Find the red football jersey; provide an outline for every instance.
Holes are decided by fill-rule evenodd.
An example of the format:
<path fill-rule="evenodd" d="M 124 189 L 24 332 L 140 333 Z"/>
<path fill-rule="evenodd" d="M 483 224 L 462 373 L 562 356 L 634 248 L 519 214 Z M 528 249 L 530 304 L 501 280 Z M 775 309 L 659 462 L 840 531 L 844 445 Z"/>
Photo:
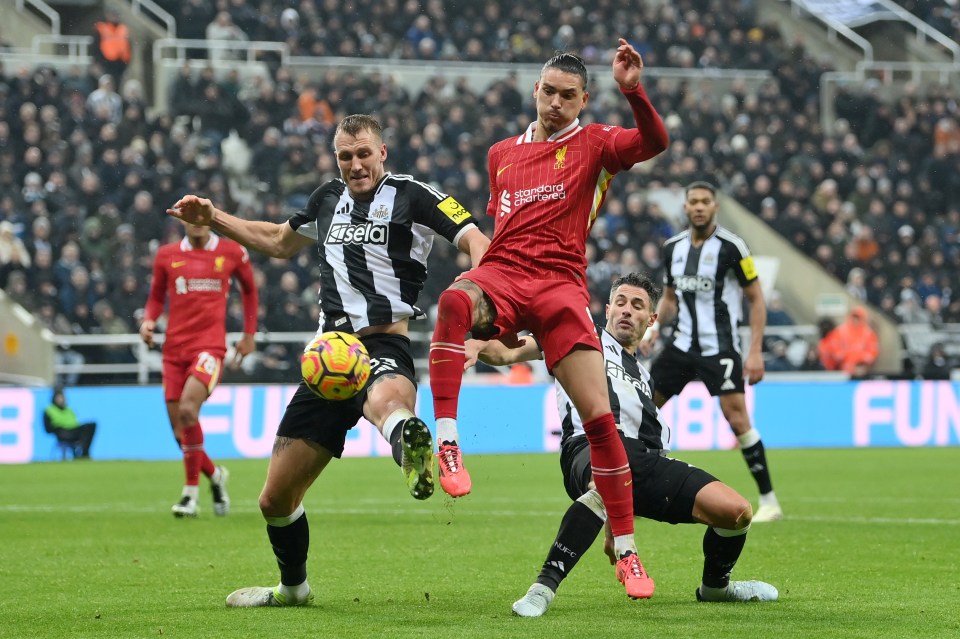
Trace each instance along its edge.
<path fill-rule="evenodd" d="M 539 279 L 571 279 L 584 282 L 586 266 L 585 249 L 586 239 L 606 195 L 609 184 L 615 174 L 657 154 L 666 146 L 667 136 L 663 124 L 642 89 L 638 88 L 635 92 L 624 92 L 632 106 L 639 130 L 599 124 L 581 126 L 578 119 L 543 142 L 533 142 L 536 121 L 522 135 L 497 142 L 488 152 L 490 191 L 487 214 L 495 217 L 495 230 L 491 244 L 481 262 L 507 265 Z"/>
<path fill-rule="evenodd" d="M 165 356 L 185 359 L 205 351 L 222 358 L 226 350 L 226 313 L 231 277 L 236 277 L 240 285 L 244 312 L 244 333 L 256 332 L 258 296 L 247 251 L 234 241 L 212 234 L 204 249 L 194 249 L 187 239 L 160 247 L 155 257 L 151 288 L 145 311 L 145 319 L 154 320 L 163 312 L 165 301 L 169 300 L 167 328 L 164 346 Z"/>

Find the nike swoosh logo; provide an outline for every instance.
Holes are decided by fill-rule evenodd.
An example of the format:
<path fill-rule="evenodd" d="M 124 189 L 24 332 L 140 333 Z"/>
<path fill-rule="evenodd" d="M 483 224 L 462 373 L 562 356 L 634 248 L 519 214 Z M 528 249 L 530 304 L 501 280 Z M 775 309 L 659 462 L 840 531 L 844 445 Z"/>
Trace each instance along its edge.
<path fill-rule="evenodd" d="M 512 163 L 498 169 L 496 175 L 497 177 L 510 167 L 514 163 Z"/>
<path fill-rule="evenodd" d="M 630 486 L 632 483 L 632 479 L 624 482 L 624 486 Z"/>
<path fill-rule="evenodd" d="M 186 261 L 175 261 L 171 263 L 171 267 L 175 269 L 180 267 L 186 264 Z"/>
<path fill-rule="evenodd" d="M 430 364 L 437 364 L 447 362 L 451 362 L 454 360 L 431 360 Z"/>

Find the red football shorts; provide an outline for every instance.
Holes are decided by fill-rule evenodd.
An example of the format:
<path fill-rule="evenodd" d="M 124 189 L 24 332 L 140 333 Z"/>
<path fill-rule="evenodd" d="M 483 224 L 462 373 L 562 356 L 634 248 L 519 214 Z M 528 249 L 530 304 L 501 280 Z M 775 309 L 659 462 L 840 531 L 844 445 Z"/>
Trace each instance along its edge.
<path fill-rule="evenodd" d="M 594 322 L 589 310 L 589 293 L 584 285 L 572 281 L 535 279 L 511 269 L 493 265 L 483 265 L 466 273 L 461 277 L 477 284 L 491 300 L 497 315 L 494 325 L 499 329 L 499 335 L 507 335 L 528 329 L 537 339 L 543 352 L 548 370 L 552 371 L 554 365 L 573 350 L 576 345 L 584 345 L 600 352 L 601 347 Z"/>
<path fill-rule="evenodd" d="M 162 376 L 165 401 L 177 401 L 181 396 L 184 385 L 189 377 L 196 377 L 207 389 L 208 397 L 222 377 L 222 357 L 203 351 L 191 359 L 172 359 L 164 358 Z"/>

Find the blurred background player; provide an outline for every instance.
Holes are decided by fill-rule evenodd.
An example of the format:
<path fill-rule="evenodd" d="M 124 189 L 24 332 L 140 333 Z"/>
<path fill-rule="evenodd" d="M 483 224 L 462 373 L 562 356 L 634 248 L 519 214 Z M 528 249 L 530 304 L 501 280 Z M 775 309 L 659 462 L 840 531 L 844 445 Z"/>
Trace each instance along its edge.
<path fill-rule="evenodd" d="M 347 433 L 363 416 L 375 425 L 390 444 L 413 498 L 426 499 L 434 492 L 432 438 L 427 425 L 415 415 L 416 377 L 408 334 L 410 319 L 424 316 L 415 305 L 427 277 L 426 262 L 436 235 L 444 237 L 477 264 L 489 244 L 470 213 L 453 198 L 409 176 L 387 173 L 384 164 L 388 154 L 379 122 L 369 115 L 353 114 L 341 120 L 332 139 L 341 177 L 316 188 L 303 208 L 283 224 L 243 220 L 218 209 L 208 200 L 189 195 L 178 201 L 168 213 L 181 219 L 212 227 L 248 247 L 270 256 L 288 258 L 307 247 L 317 247 L 320 260 L 321 332 L 335 330 L 358 335 L 371 356 L 372 369 L 367 385 L 351 400 L 326 401 L 301 384 L 288 404 L 279 426 L 259 504 L 281 575 L 276 587 L 246 587 L 233 592 L 226 598 L 227 607 L 300 606 L 313 600 L 306 569 L 309 546 L 309 526 L 303 503 L 306 492 L 333 458 L 342 456 Z"/>
<path fill-rule="evenodd" d="M 565 389 L 582 418 L 590 446 L 593 476 L 608 508 L 618 556 L 617 575 L 631 597 L 644 597 L 647 579 L 635 551 L 628 460 L 617 433 L 604 382 L 601 349 L 589 310 L 590 298 L 586 283 L 585 242 L 614 175 L 662 152 L 669 142 L 663 123 L 640 83 L 643 61 L 634 48 L 621 38 L 612 63 L 613 77 L 632 110 L 637 129 L 580 123 L 579 115 L 588 103 L 587 72 L 582 58 L 565 52 L 547 61 L 534 88 L 537 117 L 521 135 L 495 143 L 488 152 L 489 198 L 487 213 L 496 219 L 494 238 L 479 267 L 468 272 L 440 295 L 437 322 L 430 349 L 430 380 L 436 414 L 441 487 L 454 498 L 471 492 L 471 479 L 463 466 L 456 425 L 457 407 L 465 360 L 464 344 L 467 331 L 515 340 L 518 330 L 531 330 L 543 349 L 547 367 Z"/>
<path fill-rule="evenodd" d="M 773 489 L 764 447 L 759 432 L 752 427 L 746 406 L 744 375 L 752 385 L 760 382 L 764 375 L 762 342 L 766 321 L 766 308 L 761 287 L 752 257 L 744 240 L 715 222 L 719 207 L 715 188 L 707 182 L 693 182 L 686 189 L 684 208 L 690 228 L 669 239 L 663 246 L 664 290 L 657 310 L 660 319 L 653 324 L 644 339 L 641 349 L 648 353 L 659 335 L 660 324 L 674 323 L 672 338 L 652 364 L 651 374 L 657 381 L 655 400 L 659 408 L 694 379 L 701 379 L 712 396 L 718 396 L 722 413 L 737 437 L 743 456 L 760 492 L 759 505 L 753 521 L 764 522 L 782 519 L 783 514 Z M 741 356 L 738 330 L 744 295 L 749 302 L 750 345 L 746 359 Z"/>
<path fill-rule="evenodd" d="M 661 420 L 651 392 L 656 383 L 637 359 L 637 348 L 648 327 L 656 320 L 655 309 L 660 292 L 646 274 L 632 273 L 614 280 L 606 309 L 606 326 L 597 328 L 603 348 L 608 390 L 617 408 L 615 418 L 630 461 L 635 515 L 670 523 L 702 523 L 707 525 L 703 540 L 704 563 L 701 583 L 696 592 L 697 601 L 769 601 L 778 599 L 777 588 L 760 581 L 730 582 L 730 575 L 742 551 L 753 513 L 749 501 L 702 469 L 665 456 L 671 445 L 671 431 Z M 557 400 L 562 422 L 561 465 L 566 489 L 573 502 L 566 513 L 538 577 L 523 598 L 513 604 L 513 613 L 525 617 L 540 617 L 547 611 L 559 586 L 594 541 L 606 520 L 606 511 L 592 481 L 587 441 L 582 428 L 582 422 L 561 386 L 557 385 Z M 541 358 L 540 348 L 531 337 L 524 337 L 522 347 L 508 350 L 501 342 L 467 342 L 468 366 L 478 357 L 487 364 L 500 365 Z M 605 542 L 605 552 L 614 560 L 610 539 Z"/>
<path fill-rule="evenodd" d="M 163 386 L 168 416 L 176 439 L 182 449 L 186 479 L 181 498 L 171 509 L 175 517 L 195 517 L 198 513 L 198 487 L 200 471 L 210 480 L 215 514 L 222 517 L 228 513 L 230 502 L 226 489 L 228 470 L 222 466 L 215 466 L 205 452 L 203 432 L 199 420 L 200 409 L 220 379 L 226 347 L 226 315 L 231 279 L 235 278 L 240 285 L 244 320 L 243 336 L 236 344 L 235 365 L 255 349 L 254 336 L 256 329 L 258 297 L 248 253 L 237 243 L 211 233 L 209 228 L 186 224 L 185 236 L 181 241 L 160 247 L 154 259 L 152 283 L 139 334 L 147 345 L 153 346 L 157 320 L 168 301 L 166 333 L 163 349 Z"/>

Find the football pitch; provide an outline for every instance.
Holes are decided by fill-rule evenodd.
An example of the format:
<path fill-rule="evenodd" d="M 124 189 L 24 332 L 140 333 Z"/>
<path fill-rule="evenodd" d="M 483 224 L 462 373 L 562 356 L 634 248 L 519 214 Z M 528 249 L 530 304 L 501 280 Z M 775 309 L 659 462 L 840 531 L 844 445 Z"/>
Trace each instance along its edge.
<path fill-rule="evenodd" d="M 769 455 L 775 486 L 787 516 L 783 522 L 754 525 L 733 578 L 766 580 L 780 588 L 780 602 L 761 604 L 697 604 L 693 593 L 700 579 L 702 526 L 672 526 L 639 520 L 636 533 L 644 563 L 658 587 L 651 601 L 628 601 L 597 542 L 561 588 L 545 618 L 513 618 L 510 607 L 535 578 L 567 504 L 555 455 L 468 455 L 475 491 L 456 502 L 439 491 L 428 501 L 416 502 L 407 495 L 399 469 L 388 459 L 348 459 L 333 463 L 310 491 L 305 504 L 312 535 L 308 574 L 317 599 L 312 607 L 292 609 L 226 609 L 223 598 L 239 586 L 274 585 L 279 577 L 256 503 L 267 460 L 229 461 L 233 510 L 228 518 L 214 518 L 205 480 L 201 480 L 201 517 L 176 521 L 169 512 L 183 481 L 179 462 L 69 462 L 0 467 L 0 638 L 78 637 L 133 638 L 496 637 L 759 637 L 960 637 L 960 448 L 939 449 L 771 450 Z M 714 473 L 756 503 L 756 490 L 737 451 L 676 454 Z"/>

